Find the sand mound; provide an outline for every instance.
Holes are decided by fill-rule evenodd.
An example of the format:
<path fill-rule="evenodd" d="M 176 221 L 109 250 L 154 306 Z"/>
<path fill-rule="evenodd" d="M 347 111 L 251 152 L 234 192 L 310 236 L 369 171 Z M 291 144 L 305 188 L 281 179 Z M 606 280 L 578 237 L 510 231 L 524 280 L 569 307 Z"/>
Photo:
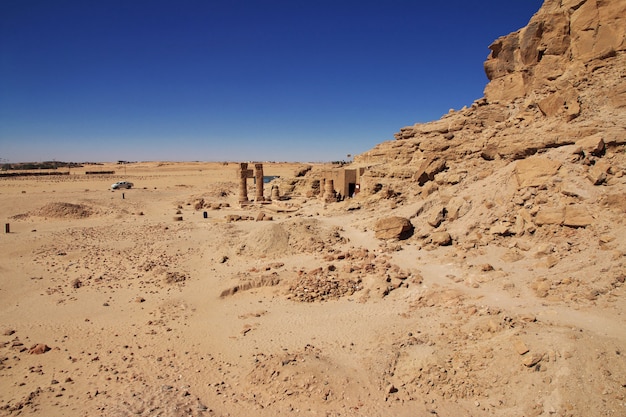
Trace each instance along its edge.
<path fill-rule="evenodd" d="M 281 256 L 300 253 L 312 253 L 322 251 L 325 247 L 345 243 L 346 239 L 341 236 L 337 229 L 325 227 L 321 227 L 320 222 L 315 219 L 309 219 L 283 223 L 269 223 L 267 227 L 261 228 L 250 233 L 246 239 L 245 244 L 246 251 L 255 256 Z"/>
<path fill-rule="evenodd" d="M 267 227 L 256 230 L 251 233 L 246 241 L 246 248 L 250 250 L 253 254 L 261 255 L 262 254 L 269 256 L 276 255 L 284 255 L 289 253 L 289 233 L 285 230 L 281 224 L 272 223 L 267 225 Z"/>
<path fill-rule="evenodd" d="M 324 248 L 348 242 L 345 238 L 341 236 L 339 228 L 323 226 L 319 220 L 315 219 L 307 219 L 293 222 L 286 227 L 289 232 L 289 245 L 292 249 L 294 253 L 312 253 L 322 251 Z"/>
<path fill-rule="evenodd" d="M 31 213 L 33 215 L 42 217 L 65 218 L 71 218 L 76 219 L 90 217 L 95 211 L 90 207 L 82 204 L 78 204 L 59 202 L 53 202 L 45 205 L 39 209 Z"/>

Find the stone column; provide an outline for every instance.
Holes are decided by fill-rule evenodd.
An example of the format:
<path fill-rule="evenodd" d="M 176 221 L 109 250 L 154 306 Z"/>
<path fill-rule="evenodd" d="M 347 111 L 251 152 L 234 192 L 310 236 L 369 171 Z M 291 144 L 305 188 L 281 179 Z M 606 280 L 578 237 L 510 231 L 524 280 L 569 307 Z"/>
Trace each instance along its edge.
<path fill-rule="evenodd" d="M 326 190 L 325 187 L 325 178 L 320 179 L 319 188 L 318 198 L 321 200 L 323 200 L 325 195 Z"/>
<path fill-rule="evenodd" d="M 280 199 L 280 195 L 279 188 L 277 185 L 273 185 L 271 191 L 271 200 L 272 200 L 276 201 Z"/>
<path fill-rule="evenodd" d="M 324 202 L 328 203 L 337 201 L 337 197 L 334 188 L 334 181 L 331 179 L 325 181 L 326 188 L 325 191 L 324 198 Z"/>
<path fill-rule="evenodd" d="M 256 196 L 255 201 L 260 202 L 264 201 L 264 192 L 263 187 L 264 189 L 263 176 L 264 178 L 263 171 L 263 165 L 260 163 L 256 164 L 255 163 L 255 168 L 256 190 Z"/>
<path fill-rule="evenodd" d="M 247 188 L 247 178 L 252 178 L 253 172 L 247 168 L 249 164 L 245 163 L 240 163 L 239 178 L 240 181 L 239 186 L 239 203 L 248 203 Z"/>

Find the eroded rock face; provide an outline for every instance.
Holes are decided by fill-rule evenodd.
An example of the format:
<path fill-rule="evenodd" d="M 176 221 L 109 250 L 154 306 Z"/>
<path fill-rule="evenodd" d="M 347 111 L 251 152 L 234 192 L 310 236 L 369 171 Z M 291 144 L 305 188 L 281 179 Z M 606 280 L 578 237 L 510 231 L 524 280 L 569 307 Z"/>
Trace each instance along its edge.
<path fill-rule="evenodd" d="M 547 0 L 524 28 L 498 39 L 490 46 L 491 52 L 484 65 L 489 81 L 484 91 L 484 97 L 458 111 L 452 111 L 435 121 L 403 127 L 394 135 L 396 140 L 381 143 L 368 152 L 355 157 L 355 162 L 372 165 L 385 164 L 388 172 L 395 172 L 394 166 L 402 166 L 404 172 L 413 171 L 420 185 L 433 180 L 439 172 L 450 169 L 463 159 L 478 157 L 488 161 L 524 159 L 542 150 L 573 144 L 590 137 L 599 138 L 608 146 L 626 143 L 623 126 L 626 122 L 626 78 L 622 75 L 626 64 L 626 1 L 574 0 L 567 1 Z"/>
<path fill-rule="evenodd" d="M 355 157 L 355 162 L 369 167 L 362 179 L 394 191 L 385 198 L 393 202 L 388 206 L 398 212 L 416 196 L 421 200 L 419 214 L 410 218 L 416 229 L 415 239 L 426 245 L 439 242 L 431 236 L 445 229 L 455 239 L 442 238 L 442 242 L 463 248 L 474 248 L 514 238 L 532 239 L 550 233 L 568 235 L 580 229 L 594 230 L 607 222 L 602 214 L 605 209 L 618 213 L 625 206 L 618 196 L 623 196 L 626 173 L 626 38 L 626 2 L 601 0 L 547 0 L 524 28 L 498 39 L 490 46 L 491 52 L 484 65 L 489 80 L 484 97 L 457 111 L 451 111 L 436 121 L 403 127 L 395 135 L 395 140 L 380 143 L 371 150 Z"/>
<path fill-rule="evenodd" d="M 573 80 L 579 78 L 592 61 L 612 57 L 626 49 L 626 31 L 622 20 L 626 13 L 626 3 L 618 1 L 578 0 L 565 1 L 547 0 L 539 11 L 533 16 L 528 25 L 518 31 L 498 39 L 488 48 L 492 51 L 484 65 L 487 77 L 491 81 L 485 90 L 487 101 L 508 100 L 527 96 L 531 92 L 551 85 L 558 85 L 559 90 L 552 93 L 543 103 L 542 110 L 547 115 L 552 116 L 559 113 L 569 113 L 569 117 L 576 117 L 578 95 Z"/>

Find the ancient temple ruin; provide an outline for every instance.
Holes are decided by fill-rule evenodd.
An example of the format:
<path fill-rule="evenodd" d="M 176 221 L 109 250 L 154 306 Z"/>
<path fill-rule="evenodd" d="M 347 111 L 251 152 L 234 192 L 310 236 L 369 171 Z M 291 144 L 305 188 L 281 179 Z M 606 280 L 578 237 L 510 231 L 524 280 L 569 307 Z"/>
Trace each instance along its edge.
<path fill-rule="evenodd" d="M 320 198 L 329 202 L 334 199 L 335 201 L 354 196 L 360 191 L 361 183 L 361 178 L 366 168 L 361 167 L 352 169 L 340 168 L 326 170 L 322 172 L 322 177 L 320 180 Z"/>
<path fill-rule="evenodd" d="M 239 203 L 244 204 L 249 203 L 248 195 L 247 180 L 249 178 L 254 178 L 256 187 L 254 202 L 264 202 L 268 201 L 264 196 L 264 182 L 263 163 L 254 163 L 254 170 L 248 168 L 248 163 L 240 163 L 239 176 Z M 278 194 L 278 189 L 274 193 Z"/>

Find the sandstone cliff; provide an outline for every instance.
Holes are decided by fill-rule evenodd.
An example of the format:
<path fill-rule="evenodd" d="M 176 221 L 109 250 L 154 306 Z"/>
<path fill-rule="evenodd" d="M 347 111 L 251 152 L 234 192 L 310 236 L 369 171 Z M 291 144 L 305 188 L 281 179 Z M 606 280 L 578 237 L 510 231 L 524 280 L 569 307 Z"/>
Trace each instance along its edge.
<path fill-rule="evenodd" d="M 599 134 L 609 147 L 626 143 L 626 2 L 603 0 L 547 0 L 523 29 L 498 39 L 488 48 L 492 51 L 484 65 L 489 82 L 484 91 L 484 97 L 477 100 L 468 108 L 451 112 L 437 121 L 405 127 L 395 134 L 396 141 L 385 142 L 354 158 L 356 163 L 367 165 L 381 164 L 376 175 L 380 177 L 416 175 L 417 170 L 428 168 L 434 158 L 445 161 L 445 166 L 454 170 L 455 162 L 477 157 L 489 160 L 500 158 L 511 160 L 524 158 L 541 150 L 574 143 L 583 138 Z M 433 170 L 442 170 L 444 165 L 440 162 Z"/>
<path fill-rule="evenodd" d="M 467 246 L 489 242 L 493 235 L 527 236 L 547 225 L 578 227 L 616 227 L 614 221 L 594 214 L 608 205 L 622 214 L 626 209 L 626 11 L 626 1 L 585 0 L 569 1 L 546 0 L 527 26 L 495 41 L 490 47 L 491 53 L 484 65 L 490 81 L 485 89 L 485 96 L 477 100 L 468 108 L 450 112 L 437 121 L 405 127 L 395 134 L 396 140 L 384 142 L 355 158 L 355 164 L 369 167 L 361 179 L 362 199 L 369 195 L 370 201 L 393 200 L 392 207 L 412 205 L 406 212 L 416 226 L 417 234 L 428 242 L 430 234 L 444 230 L 451 233 L 456 245 Z M 429 222 L 429 216 L 446 221 Z M 540 229 L 534 238 L 546 232 Z M 469 212 L 464 221 L 458 220 Z"/>

